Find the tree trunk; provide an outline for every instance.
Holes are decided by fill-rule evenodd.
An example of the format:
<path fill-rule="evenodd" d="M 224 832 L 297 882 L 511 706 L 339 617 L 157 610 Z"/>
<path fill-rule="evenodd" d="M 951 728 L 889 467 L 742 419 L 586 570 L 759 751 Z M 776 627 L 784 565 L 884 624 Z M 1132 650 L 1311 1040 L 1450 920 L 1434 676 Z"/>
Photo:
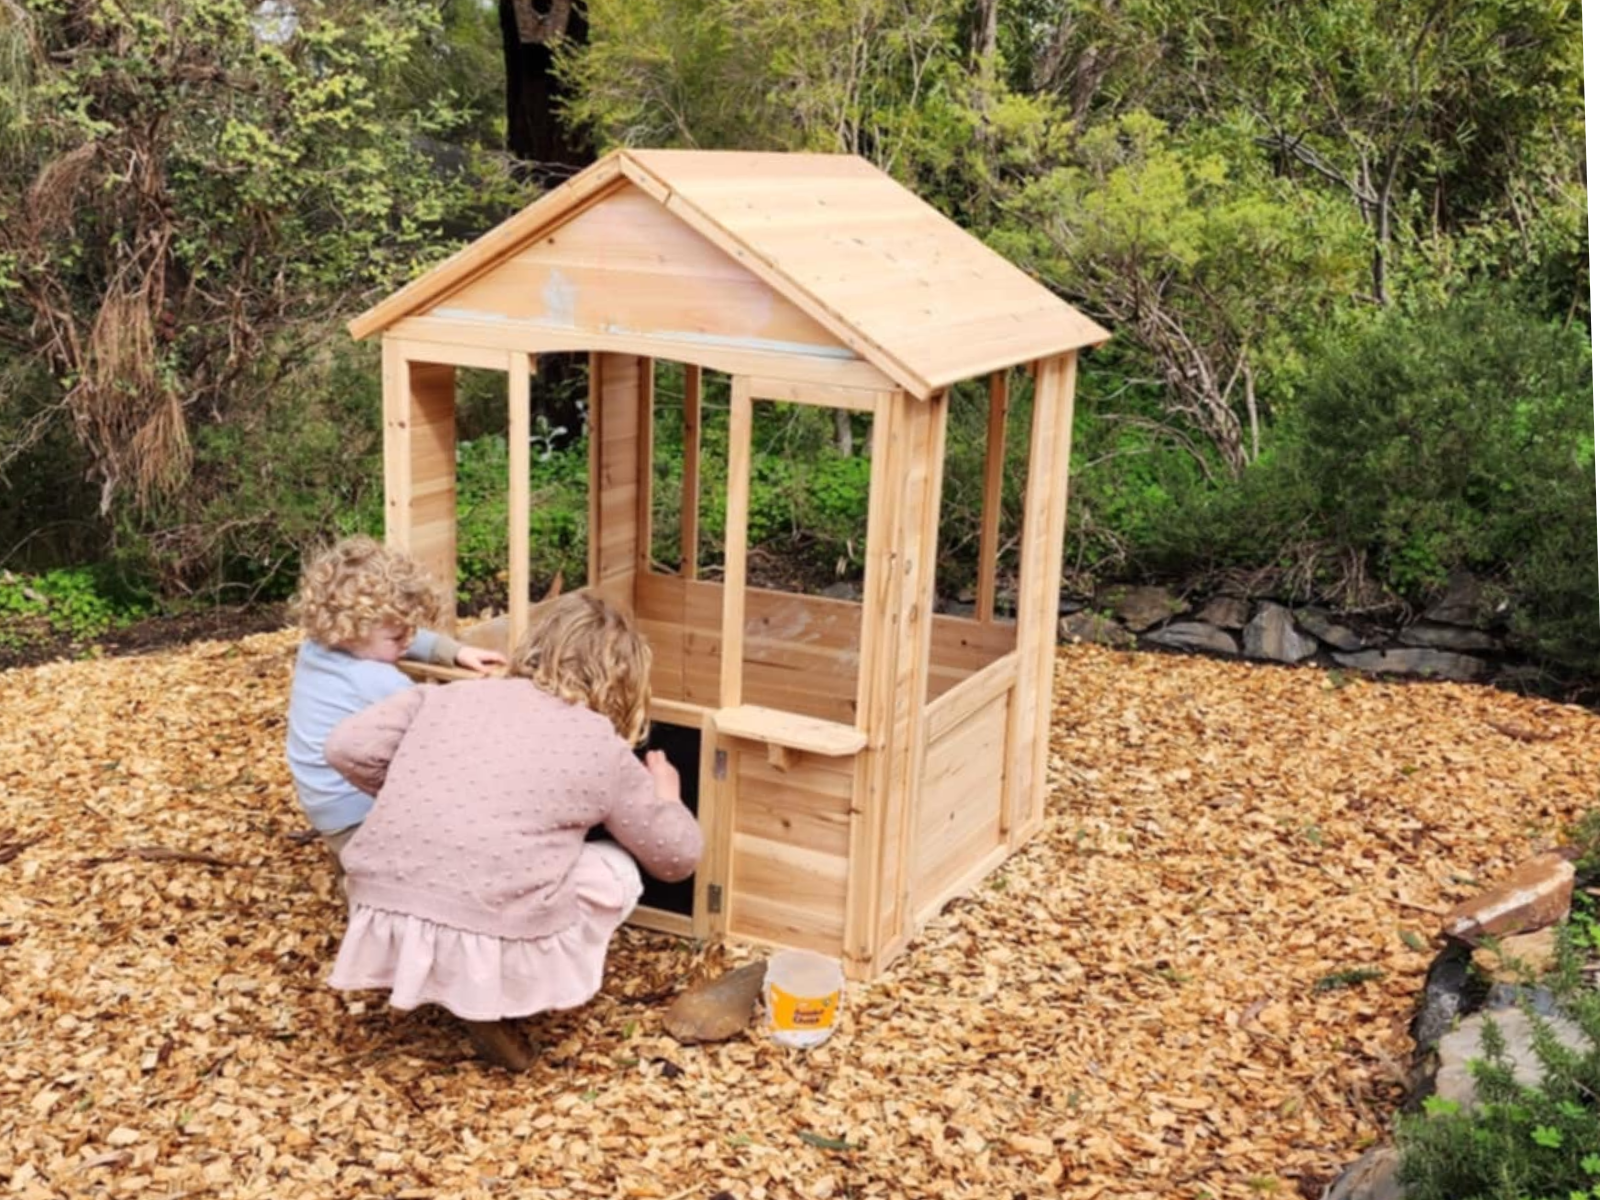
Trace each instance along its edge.
<path fill-rule="evenodd" d="M 567 92 L 554 70 L 554 48 L 559 40 L 586 45 L 588 30 L 583 0 L 498 0 L 506 78 L 507 150 L 523 164 L 523 177 L 548 189 L 559 185 L 595 160 L 592 146 L 586 137 L 570 132 L 560 120 L 559 107 Z M 541 355 L 530 401 L 534 419 L 542 416 L 551 428 L 562 427 L 566 432 L 551 438 L 551 445 L 566 446 L 583 434 L 586 366 L 582 356 L 567 354 Z"/>
<path fill-rule="evenodd" d="M 506 76 L 507 151 L 526 164 L 526 176 L 546 187 L 556 186 L 594 160 L 593 147 L 585 136 L 567 131 L 559 118 L 559 108 L 567 93 L 554 71 L 554 47 L 560 40 L 586 45 L 588 30 L 585 8 L 581 0 L 498 0 Z"/>
<path fill-rule="evenodd" d="M 973 58 L 975 63 L 982 63 L 993 59 L 997 49 L 998 13 L 998 0 L 978 0 L 974 33 Z"/>

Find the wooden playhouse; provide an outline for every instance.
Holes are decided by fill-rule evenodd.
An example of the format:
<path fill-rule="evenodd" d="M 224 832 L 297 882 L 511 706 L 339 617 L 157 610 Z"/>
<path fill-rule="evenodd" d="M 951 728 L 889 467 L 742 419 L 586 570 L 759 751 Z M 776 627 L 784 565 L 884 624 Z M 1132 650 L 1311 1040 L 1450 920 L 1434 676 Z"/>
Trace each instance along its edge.
<path fill-rule="evenodd" d="M 655 929 L 808 948 L 840 957 L 852 979 L 879 973 L 939 907 L 989 873 L 1041 826 L 1077 352 L 1108 334 L 864 160 L 853 156 L 618 150 L 350 323 L 353 337 L 382 336 L 387 537 L 451 581 L 456 571 L 455 397 L 457 368 L 500 370 L 509 377 L 509 594 L 529 597 L 529 381 L 540 353 L 587 352 L 590 437 L 588 585 L 633 613 L 654 647 L 652 720 L 680 771 L 707 837 L 707 852 L 691 885 L 648 894 L 634 920 Z M 819 406 L 871 414 L 870 481 L 861 601 L 785 593 L 747 585 L 752 406 L 770 402 Z M 980 572 L 971 616 L 935 614 L 934 577 L 949 387 L 972 378 L 989 383 Z M 656 361 L 683 363 L 682 565 L 669 574 L 650 556 Z M 1014 619 L 996 619 L 995 573 L 1010 369 L 1031 369 L 1035 386 Z M 699 466 L 702 377 L 712 371 L 728 375 L 725 547 L 720 580 L 697 577 Z M 509 640 L 526 626 L 526 608 L 512 603 Z"/>

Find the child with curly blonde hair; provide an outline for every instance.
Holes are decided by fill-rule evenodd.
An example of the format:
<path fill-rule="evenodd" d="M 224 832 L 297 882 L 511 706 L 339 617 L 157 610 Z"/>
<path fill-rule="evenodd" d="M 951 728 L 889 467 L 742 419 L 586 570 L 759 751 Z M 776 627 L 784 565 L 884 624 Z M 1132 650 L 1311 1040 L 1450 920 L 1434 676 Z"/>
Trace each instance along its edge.
<path fill-rule="evenodd" d="M 328 760 L 355 784 L 379 799 L 343 855 L 352 912 L 329 983 L 339 989 L 385 988 L 398 1009 L 438 1003 L 465 1021 L 481 1052 L 511 1070 L 527 1067 L 532 1051 L 510 1019 L 585 1004 L 599 989 L 610 939 L 643 893 L 640 866 L 666 883 L 691 875 L 704 848 L 696 817 L 681 803 L 679 775 L 659 750 L 638 759 L 632 750 L 645 734 L 650 650 L 628 618 L 596 595 L 578 591 L 552 601 L 513 653 L 509 676 L 404 691 L 341 723 L 327 739 Z M 615 842 L 585 839 L 599 825 Z"/>
<path fill-rule="evenodd" d="M 305 569 L 291 609 L 306 635 L 296 659 L 288 710 L 287 757 L 301 807 L 336 859 L 371 807 L 371 798 L 350 785 L 325 759 L 324 744 L 329 733 L 342 719 L 412 684 L 395 664 L 402 658 L 466 667 L 482 673 L 507 661 L 502 654 L 461 644 L 422 626 L 440 618 L 437 586 L 422 566 L 407 554 L 366 537 L 350 537 L 317 554 Z"/>

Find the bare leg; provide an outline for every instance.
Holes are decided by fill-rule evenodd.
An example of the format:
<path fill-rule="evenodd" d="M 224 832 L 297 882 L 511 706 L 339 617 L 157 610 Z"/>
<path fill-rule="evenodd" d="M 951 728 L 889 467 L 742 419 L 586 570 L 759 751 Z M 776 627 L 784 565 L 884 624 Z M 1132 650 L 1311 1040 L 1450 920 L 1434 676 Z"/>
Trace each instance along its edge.
<path fill-rule="evenodd" d="M 495 1021 L 463 1021 L 476 1049 L 483 1058 L 510 1071 L 519 1073 L 531 1066 L 535 1052 L 514 1021 L 504 1019 Z"/>

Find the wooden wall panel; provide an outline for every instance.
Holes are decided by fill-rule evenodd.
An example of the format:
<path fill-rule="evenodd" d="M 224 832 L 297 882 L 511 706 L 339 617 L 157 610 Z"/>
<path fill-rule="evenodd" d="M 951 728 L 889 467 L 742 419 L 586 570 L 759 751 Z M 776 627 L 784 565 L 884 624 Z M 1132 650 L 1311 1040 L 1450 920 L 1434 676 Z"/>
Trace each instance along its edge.
<path fill-rule="evenodd" d="M 1016 649 L 1016 625 L 1011 622 L 982 623 L 970 618 L 936 614 L 932 623 L 928 699 L 933 700 L 972 675 Z"/>
<path fill-rule="evenodd" d="M 743 702 L 854 725 L 861 607 L 851 602 L 747 588 L 744 627 L 744 645 Z M 651 573 L 640 575 L 635 582 L 635 612 L 657 658 L 652 674 L 653 691 L 666 698 L 710 708 L 720 707 L 722 584 Z"/>
<path fill-rule="evenodd" d="M 1002 822 L 1005 776 L 1006 733 L 1011 694 L 1008 689 L 944 732 L 927 746 L 921 797 L 913 831 L 915 872 L 911 906 L 915 923 L 926 920 L 952 889 L 962 884 L 972 866 L 1006 845 Z"/>
<path fill-rule="evenodd" d="M 707 337 L 758 348 L 839 347 L 838 339 L 743 266 L 634 186 L 624 186 L 506 259 L 429 310 L 445 317 L 491 317 L 608 333 L 629 332 L 678 338 Z"/>
<path fill-rule="evenodd" d="M 408 361 L 400 345 L 384 344 L 385 533 L 387 542 L 410 553 L 425 566 L 437 582 L 444 610 L 443 631 L 454 629 L 456 559 L 455 366 Z"/>
<path fill-rule="evenodd" d="M 638 523 L 641 409 L 650 362 L 636 356 L 604 353 L 591 355 L 590 406 L 591 470 L 590 474 L 589 585 L 620 607 L 631 610 L 640 539 Z"/>

